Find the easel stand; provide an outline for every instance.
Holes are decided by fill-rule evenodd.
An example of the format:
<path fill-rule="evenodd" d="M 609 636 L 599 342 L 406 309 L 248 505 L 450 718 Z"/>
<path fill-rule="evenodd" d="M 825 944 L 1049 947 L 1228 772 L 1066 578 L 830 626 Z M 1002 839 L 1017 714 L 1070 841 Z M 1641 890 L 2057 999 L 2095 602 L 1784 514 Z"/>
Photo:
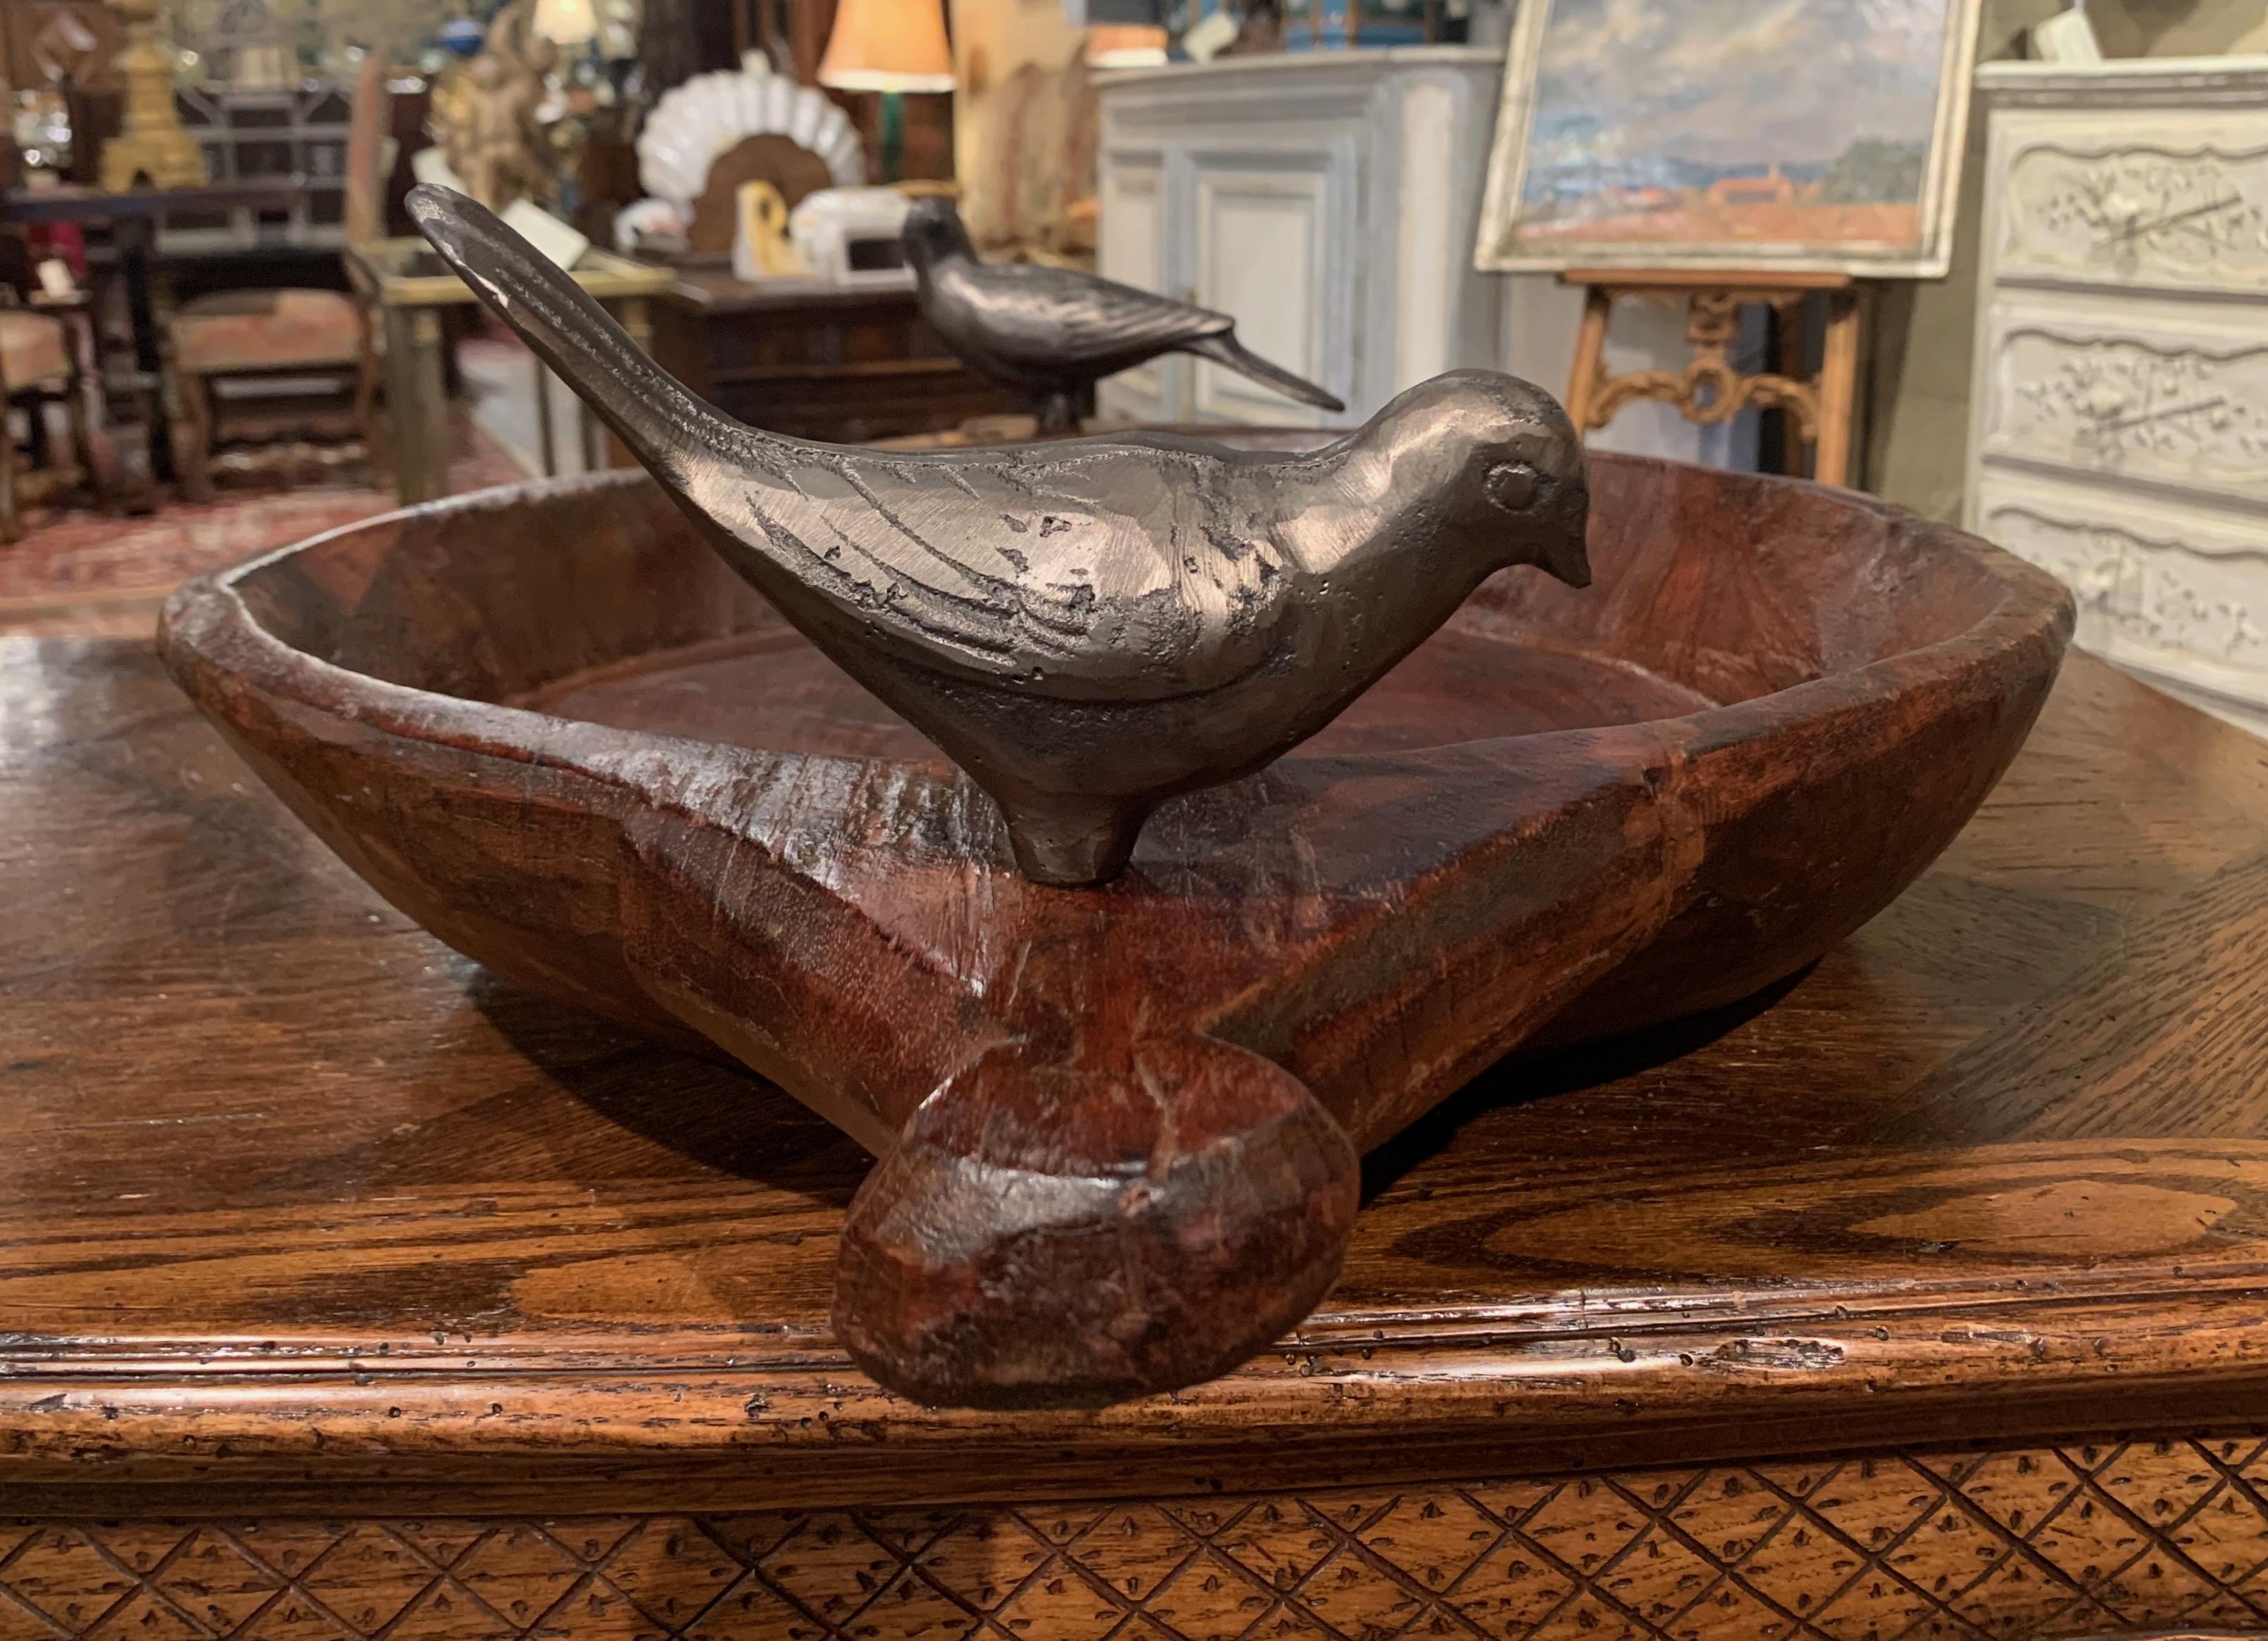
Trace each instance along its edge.
<path fill-rule="evenodd" d="M 1813 477 L 1822 484 L 1845 485 L 1849 478 L 1858 371 L 1861 290 L 1856 279 L 1844 274 L 1719 274 L 1631 270 L 1568 270 L 1560 280 L 1586 289 L 1587 301 L 1565 408 L 1584 435 L 1606 426 L 1624 405 L 1645 399 L 1668 403 L 1698 425 L 1721 425 L 1750 405 L 1787 411 L 1801 441 L 1813 448 Z M 1623 297 L 1685 301 L 1692 360 L 1683 373 L 1658 370 L 1608 375 L 1604 366 L 1604 344 L 1614 303 Z M 1773 308 L 1786 356 L 1800 356 L 1801 304 L 1814 292 L 1826 293 L 1827 320 L 1822 364 L 1815 377 L 1743 373 L 1730 358 L 1743 306 L 1760 303 Z"/>

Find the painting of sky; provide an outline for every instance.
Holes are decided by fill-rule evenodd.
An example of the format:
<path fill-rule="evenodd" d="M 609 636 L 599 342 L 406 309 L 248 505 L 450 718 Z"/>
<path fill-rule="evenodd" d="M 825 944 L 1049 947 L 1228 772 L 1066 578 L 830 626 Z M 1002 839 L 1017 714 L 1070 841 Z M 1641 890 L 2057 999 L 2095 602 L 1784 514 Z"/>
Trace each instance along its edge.
<path fill-rule="evenodd" d="M 1551 6 L 1540 51 L 1521 199 L 1523 237 L 1899 244 L 1917 233 L 1926 159 L 1937 123 L 1952 0 L 1538 0 Z"/>

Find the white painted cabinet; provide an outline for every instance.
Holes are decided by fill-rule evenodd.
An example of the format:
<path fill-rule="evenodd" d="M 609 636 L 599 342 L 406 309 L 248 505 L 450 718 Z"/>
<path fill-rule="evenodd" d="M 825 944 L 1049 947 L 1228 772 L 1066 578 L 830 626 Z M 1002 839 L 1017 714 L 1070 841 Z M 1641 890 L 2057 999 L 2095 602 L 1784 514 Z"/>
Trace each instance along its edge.
<path fill-rule="evenodd" d="M 1352 348 L 1345 329 L 1349 280 L 1333 276 L 1331 250 L 1351 228 L 1344 168 L 1328 162 L 1309 166 L 1285 158 L 1267 164 L 1199 154 L 1192 161 L 1197 299 L 1237 318 L 1239 340 L 1261 356 L 1342 394 L 1351 376 Z M 1281 395 L 1211 360 L 1195 359 L 1188 366 L 1193 419 L 1246 423 L 1280 418 L 1287 403 Z"/>
<path fill-rule="evenodd" d="M 1102 169 L 1098 191 L 1101 228 L 1099 270 L 1108 277 L 1145 290 L 1165 292 L 1174 288 L 1166 255 L 1166 168 L 1160 157 L 1152 157 Z M 1159 407 L 1178 398 L 1182 360 L 1170 355 L 1117 376 L 1101 388 L 1099 408 L 1106 414 L 1147 421 L 1160 419 Z"/>
<path fill-rule="evenodd" d="M 1501 69 L 1500 50 L 1456 47 L 1291 54 L 1107 75 L 1101 90 L 1101 271 L 1111 278 L 1192 299 L 1235 316 L 1240 341 L 1263 356 L 1329 388 L 1350 403 L 1345 418 L 1329 418 L 1209 362 L 1173 356 L 1101 384 L 1099 410 L 1111 418 L 1282 425 L 1363 420 L 1402 388 L 1459 365 L 1501 367 L 1500 285 L 1470 269 L 1470 253 Z"/>
<path fill-rule="evenodd" d="M 1988 118 L 1988 186 L 1967 506 L 1969 527 L 2063 576 L 2078 597 L 2080 644 L 2219 714 L 2268 734 L 2268 59 L 2123 61 L 2082 70 L 2030 63 L 1990 64 L 1978 72 Z"/>

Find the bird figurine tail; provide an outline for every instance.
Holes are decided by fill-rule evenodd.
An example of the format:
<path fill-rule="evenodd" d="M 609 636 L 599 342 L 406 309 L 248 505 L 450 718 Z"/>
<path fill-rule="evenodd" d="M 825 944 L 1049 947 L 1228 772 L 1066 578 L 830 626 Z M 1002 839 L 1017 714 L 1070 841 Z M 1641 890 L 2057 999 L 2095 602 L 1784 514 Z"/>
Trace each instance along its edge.
<path fill-rule="evenodd" d="M 1272 388 L 1295 400 L 1335 414 L 1346 409 L 1344 402 L 1324 388 L 1281 368 L 1241 345 L 1232 334 L 1224 334 L 1189 344 L 1186 351 L 1211 359 Z"/>
<path fill-rule="evenodd" d="M 573 277 L 473 199 L 429 183 L 410 191 L 409 213 L 448 263 L 624 441 L 644 463 L 667 480 L 684 478 L 688 459 L 703 449 L 733 448 L 747 441 L 749 430 L 711 408 L 657 364 Z"/>

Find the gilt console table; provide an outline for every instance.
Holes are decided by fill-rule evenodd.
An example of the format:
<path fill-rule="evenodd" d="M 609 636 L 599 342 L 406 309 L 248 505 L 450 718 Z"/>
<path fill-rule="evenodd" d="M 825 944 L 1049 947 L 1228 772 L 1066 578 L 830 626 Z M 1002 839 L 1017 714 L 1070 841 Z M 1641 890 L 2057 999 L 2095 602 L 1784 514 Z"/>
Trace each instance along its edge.
<path fill-rule="evenodd" d="M 422 239 L 394 239 L 350 244 L 346 254 L 353 278 L 383 314 L 393 468 L 397 498 L 406 506 L 447 494 L 450 432 L 441 314 L 446 308 L 477 306 L 480 299 L 453 274 Z M 585 253 L 571 273 L 578 285 L 611 308 L 640 346 L 652 345 L 649 301 L 668 291 L 674 281 L 669 270 L 594 248 Z M 589 468 L 610 467 L 615 460 L 589 409 L 578 403 L 578 414 L 584 459 Z M 543 367 L 535 366 L 536 398 L 545 469 L 555 468 L 550 401 Z"/>
<path fill-rule="evenodd" d="M 2022 1637 L 2268 1628 L 2268 748 L 2084 656 L 2073 660 L 2029 749 L 1939 867 L 1862 933 L 1774 996 L 1633 1042 L 1505 1066 L 1371 1163 L 1369 1201 L 1340 1288 L 1280 1353 L 1178 1397 L 1078 1415 L 931 1413 L 881 1393 L 847 1364 L 823 1323 L 836 1225 L 863 1164 L 834 1129 L 742 1073 L 667 1053 L 483 978 L 377 900 L 285 813 L 135 645 L 0 640 L 0 1637 L 664 1637 L 1170 1641 L 1237 1637 Z"/>

